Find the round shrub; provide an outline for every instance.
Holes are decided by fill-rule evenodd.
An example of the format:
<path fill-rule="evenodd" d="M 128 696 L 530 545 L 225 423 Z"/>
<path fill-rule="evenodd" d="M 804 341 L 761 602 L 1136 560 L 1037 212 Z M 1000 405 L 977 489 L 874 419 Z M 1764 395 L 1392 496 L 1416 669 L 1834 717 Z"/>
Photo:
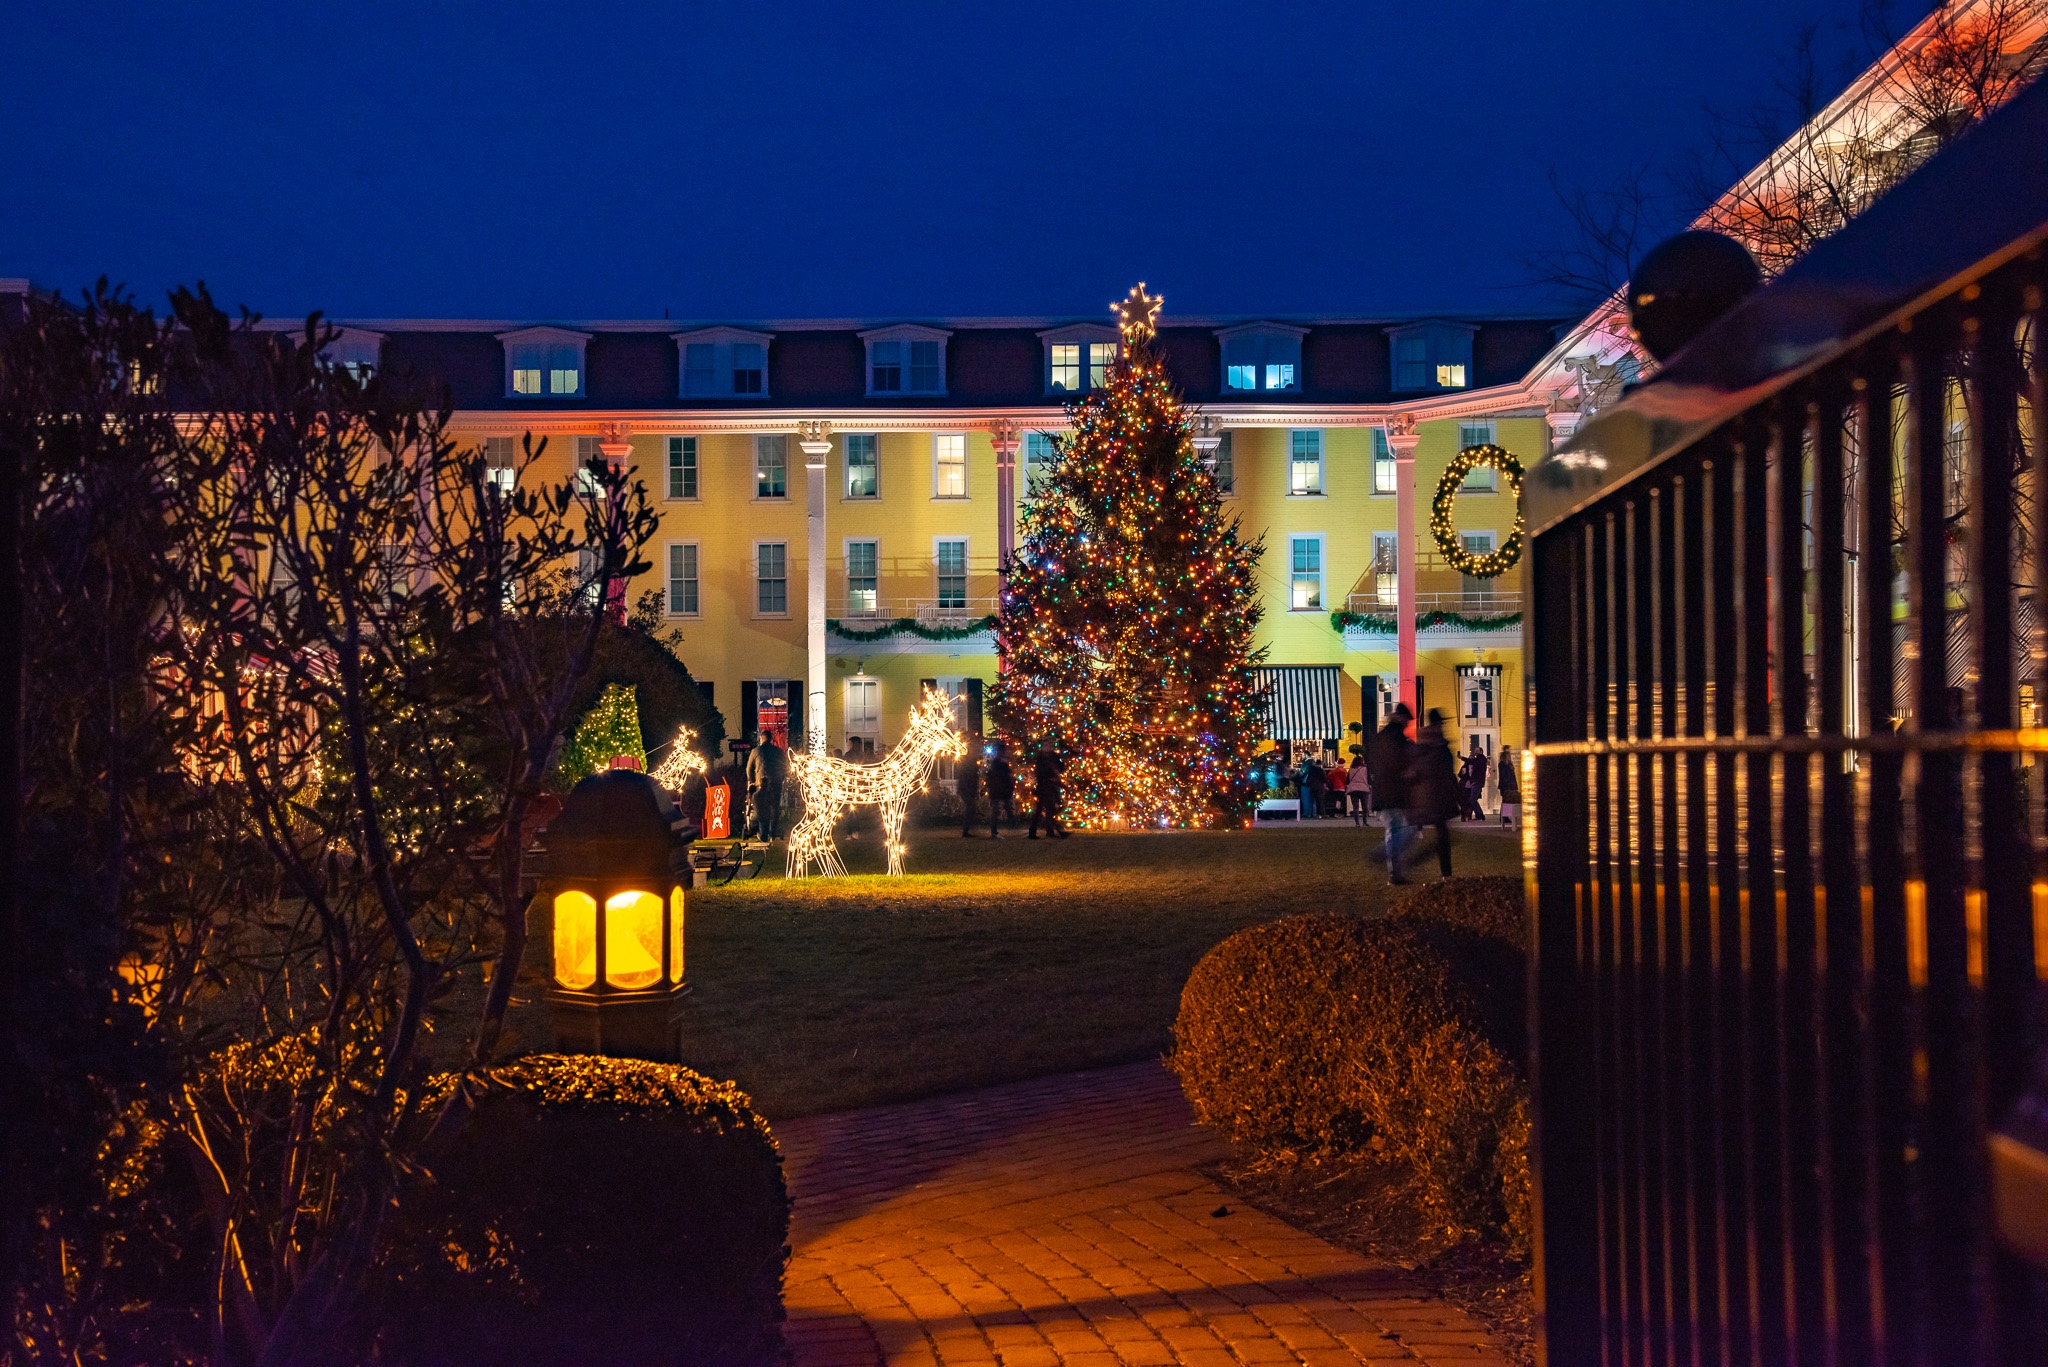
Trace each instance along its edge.
<path fill-rule="evenodd" d="M 1523 959 L 1516 948 L 1457 924 L 1411 915 L 1381 921 L 1332 916 L 1297 917 L 1240 931 L 1204 956 L 1183 991 L 1171 1062 L 1198 1117 L 1242 1142 L 1271 1151 L 1374 1149 L 1411 1166 L 1425 1203 L 1447 1228 L 1500 1229 L 1508 1218 L 1500 1140 L 1523 1093 Z"/>
<path fill-rule="evenodd" d="M 1464 927 L 1486 937 L 1519 948 L 1525 946 L 1528 934 L 1527 904 L 1521 880 L 1503 875 L 1452 879 L 1410 887 L 1393 901 L 1389 915 L 1445 922 Z"/>
<path fill-rule="evenodd" d="M 389 1262 L 381 1360 L 423 1367 L 497 1361 L 639 1364 L 764 1364 L 780 1360 L 781 1277 L 786 1260 L 789 1206 L 777 1151 L 766 1125 L 739 1089 L 675 1065 L 589 1056 L 533 1055 L 486 1074 L 473 1116 L 404 1208 Z"/>

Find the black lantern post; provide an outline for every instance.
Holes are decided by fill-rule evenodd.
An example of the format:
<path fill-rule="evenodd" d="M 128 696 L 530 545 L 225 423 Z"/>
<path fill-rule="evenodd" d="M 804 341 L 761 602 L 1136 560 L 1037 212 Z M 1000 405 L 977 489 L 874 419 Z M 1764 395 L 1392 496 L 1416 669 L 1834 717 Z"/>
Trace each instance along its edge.
<path fill-rule="evenodd" d="M 585 778 L 576 785 L 546 833 L 547 874 L 542 893 L 551 899 L 553 963 L 549 1001 L 559 1045 L 565 1051 L 670 1061 L 680 1058 L 680 1002 L 684 993 L 684 891 L 688 878 L 688 841 L 674 829 L 678 814 L 669 796 L 644 773 L 619 768 Z"/>

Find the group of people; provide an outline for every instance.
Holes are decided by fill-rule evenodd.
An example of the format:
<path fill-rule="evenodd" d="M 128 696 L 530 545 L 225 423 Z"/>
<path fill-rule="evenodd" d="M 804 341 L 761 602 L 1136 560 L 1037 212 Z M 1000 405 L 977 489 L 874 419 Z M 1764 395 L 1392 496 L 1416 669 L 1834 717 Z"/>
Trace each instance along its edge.
<path fill-rule="evenodd" d="M 1395 706 L 1386 724 L 1374 735 L 1364 757 L 1374 809 L 1386 813 L 1385 859 L 1391 883 L 1404 884 L 1416 843 L 1424 829 L 1433 829 L 1440 877 L 1448 879 L 1452 874 L 1450 823 L 1453 819 L 1484 820 L 1485 814 L 1480 804 L 1490 764 L 1478 742 L 1459 765 L 1444 734 L 1445 716 L 1438 708 L 1429 710 L 1425 724 L 1412 741 L 1406 733 L 1414 715 L 1404 702 Z M 1509 748 L 1502 746 L 1496 780 L 1505 821 L 1510 808 L 1519 809 L 1519 776 Z"/>
<path fill-rule="evenodd" d="M 975 835 L 982 796 L 986 794 L 989 835 L 992 839 L 1000 837 L 1000 825 L 1005 816 L 1014 828 L 1017 818 L 1015 801 L 1017 778 L 1002 741 L 987 746 L 985 766 L 981 755 L 971 752 L 955 768 L 956 792 L 963 802 L 963 837 Z M 1062 777 L 1066 764 L 1048 745 L 1042 745 L 1032 759 L 1033 803 L 1027 838 L 1036 840 L 1042 824 L 1048 838 L 1066 838 L 1067 832 L 1058 819 L 1062 801 Z"/>

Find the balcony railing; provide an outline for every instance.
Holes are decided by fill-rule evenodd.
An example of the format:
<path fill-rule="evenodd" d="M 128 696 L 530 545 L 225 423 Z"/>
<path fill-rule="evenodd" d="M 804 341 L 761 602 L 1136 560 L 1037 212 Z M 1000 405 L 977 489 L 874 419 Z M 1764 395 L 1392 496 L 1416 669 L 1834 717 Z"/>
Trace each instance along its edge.
<path fill-rule="evenodd" d="M 1434 612 L 1454 613 L 1469 617 L 1479 613 L 1489 616 L 1515 614 L 1521 611 L 1522 596 L 1518 588 L 1504 588 L 1483 591 L 1433 592 L 1418 592 L 1415 596 L 1418 617 Z M 1396 598 L 1375 591 L 1351 593 L 1346 600 L 1346 610 L 1353 613 L 1376 616 L 1393 616 L 1398 606 Z"/>
<path fill-rule="evenodd" d="M 962 598 L 930 596 L 925 597 L 828 599 L 827 616 L 848 626 L 865 628 L 907 618 L 928 626 L 944 626 L 975 622 L 996 612 L 997 600 L 993 594 L 969 594 Z"/>

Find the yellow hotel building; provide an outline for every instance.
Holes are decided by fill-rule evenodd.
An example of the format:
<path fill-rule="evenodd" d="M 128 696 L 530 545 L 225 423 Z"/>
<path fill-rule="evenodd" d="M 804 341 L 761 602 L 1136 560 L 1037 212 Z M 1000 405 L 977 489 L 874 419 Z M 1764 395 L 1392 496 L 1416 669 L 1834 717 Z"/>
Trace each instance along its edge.
<path fill-rule="evenodd" d="M 335 358 L 409 370 L 450 385 L 460 439 L 487 443 L 509 469 L 525 434 L 548 439 L 537 477 L 557 481 L 592 459 L 626 464 L 650 487 L 663 521 L 643 590 L 660 589 L 687 663 L 735 735 L 766 727 L 842 752 L 886 749 L 899 735 L 921 683 L 936 682 L 959 697 L 963 725 L 981 728 L 981 692 L 999 668 L 989 622 L 1035 468 L 1066 424 L 1066 403 L 1100 382 L 1118 343 L 1107 311 L 1101 319 L 807 320 L 737 324 L 366 321 L 346 326 Z M 1457 716 L 1457 747 L 1521 745 L 1520 573 L 1473 581 L 1446 567 L 1428 533 L 1430 500 L 1446 463 L 1461 447 L 1492 442 L 1532 464 L 1578 420 L 1559 366 L 1571 341 L 1565 320 L 1518 318 L 1174 318 L 1163 317 L 1157 342 L 1195 414 L 1198 441 L 1248 532 L 1264 536 L 1265 622 L 1275 741 L 1344 744 L 1349 723 L 1372 725 L 1403 695 Z M 1468 548 L 1498 546 L 1515 524 L 1512 501 L 1485 471 L 1460 492 L 1456 522 Z"/>

